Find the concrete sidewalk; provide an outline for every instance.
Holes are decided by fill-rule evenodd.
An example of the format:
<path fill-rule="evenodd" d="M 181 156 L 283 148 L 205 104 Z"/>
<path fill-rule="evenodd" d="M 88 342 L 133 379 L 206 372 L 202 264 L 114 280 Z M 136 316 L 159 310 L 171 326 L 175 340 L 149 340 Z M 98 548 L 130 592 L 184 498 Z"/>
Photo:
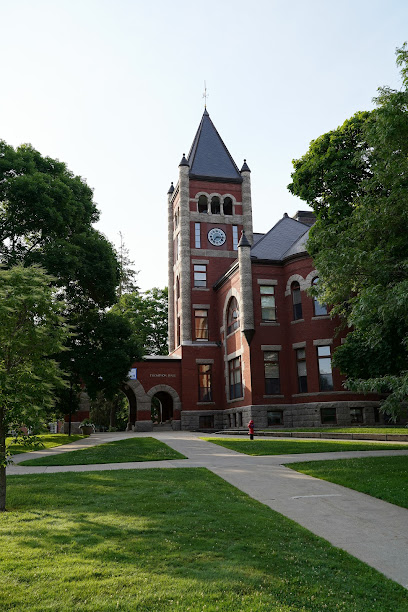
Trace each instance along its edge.
<path fill-rule="evenodd" d="M 30 467 L 16 465 L 8 468 L 7 475 L 122 469 L 136 469 L 180 467 L 205 467 L 247 494 L 300 524 L 338 547 L 343 549 L 407 588 L 408 587 L 408 510 L 340 486 L 295 472 L 283 465 L 291 462 L 358 457 L 399 455 L 408 454 L 408 450 L 394 451 L 360 451 L 278 456 L 249 457 L 199 439 L 200 433 L 163 431 L 156 433 L 136 434 L 132 433 L 94 434 L 89 438 L 71 445 L 46 451 L 36 451 L 35 456 L 54 454 L 91 446 L 114 440 L 137 436 L 152 436 L 188 457 L 184 460 L 75 466 Z M 15 457 L 17 461 L 23 461 L 35 454 L 30 453 Z"/>

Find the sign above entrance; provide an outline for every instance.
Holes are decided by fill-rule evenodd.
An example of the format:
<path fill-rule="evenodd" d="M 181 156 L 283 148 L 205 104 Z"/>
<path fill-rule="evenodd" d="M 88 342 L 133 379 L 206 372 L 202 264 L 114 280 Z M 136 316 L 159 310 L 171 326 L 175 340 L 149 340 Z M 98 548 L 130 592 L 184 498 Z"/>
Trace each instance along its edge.
<path fill-rule="evenodd" d="M 166 374 L 162 373 L 164 374 L 150 374 L 150 377 L 155 378 L 176 378 L 176 374 Z"/>

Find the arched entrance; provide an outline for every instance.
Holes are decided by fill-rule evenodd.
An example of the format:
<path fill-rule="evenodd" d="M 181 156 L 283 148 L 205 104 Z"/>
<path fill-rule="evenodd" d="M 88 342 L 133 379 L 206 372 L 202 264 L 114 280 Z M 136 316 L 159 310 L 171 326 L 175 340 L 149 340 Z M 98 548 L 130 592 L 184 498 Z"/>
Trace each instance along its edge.
<path fill-rule="evenodd" d="M 159 391 L 152 397 L 151 402 L 152 421 L 154 425 L 155 424 L 171 423 L 173 419 L 173 399 L 169 393 L 165 391 Z"/>

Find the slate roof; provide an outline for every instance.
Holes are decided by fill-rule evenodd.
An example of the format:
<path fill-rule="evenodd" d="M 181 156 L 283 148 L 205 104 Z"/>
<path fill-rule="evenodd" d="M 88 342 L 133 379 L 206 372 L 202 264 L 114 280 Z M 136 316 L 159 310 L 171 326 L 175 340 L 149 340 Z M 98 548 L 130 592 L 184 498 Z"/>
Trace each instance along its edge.
<path fill-rule="evenodd" d="M 251 253 L 251 258 L 256 259 L 276 261 L 281 261 L 290 255 L 300 253 L 306 252 L 305 243 L 307 239 L 307 234 L 310 227 L 285 215 L 271 230 L 262 237 L 252 246 Z"/>
<path fill-rule="evenodd" d="M 218 180 L 241 183 L 242 179 L 241 175 L 234 161 L 211 120 L 207 111 L 205 110 L 197 132 L 191 147 L 188 157 L 188 161 L 190 168 L 190 178 L 196 178 L 214 180 Z"/>

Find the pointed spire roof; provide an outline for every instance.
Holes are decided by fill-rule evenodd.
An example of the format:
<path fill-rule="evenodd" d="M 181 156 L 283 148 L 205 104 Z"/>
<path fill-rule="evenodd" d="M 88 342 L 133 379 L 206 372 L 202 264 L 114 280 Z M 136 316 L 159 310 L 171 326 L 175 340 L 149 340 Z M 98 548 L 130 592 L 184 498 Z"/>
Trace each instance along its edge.
<path fill-rule="evenodd" d="M 206 108 L 189 153 L 188 158 L 188 162 L 190 166 L 190 178 L 195 178 L 211 180 L 217 180 L 241 183 L 242 179 L 239 170 L 211 120 Z"/>

